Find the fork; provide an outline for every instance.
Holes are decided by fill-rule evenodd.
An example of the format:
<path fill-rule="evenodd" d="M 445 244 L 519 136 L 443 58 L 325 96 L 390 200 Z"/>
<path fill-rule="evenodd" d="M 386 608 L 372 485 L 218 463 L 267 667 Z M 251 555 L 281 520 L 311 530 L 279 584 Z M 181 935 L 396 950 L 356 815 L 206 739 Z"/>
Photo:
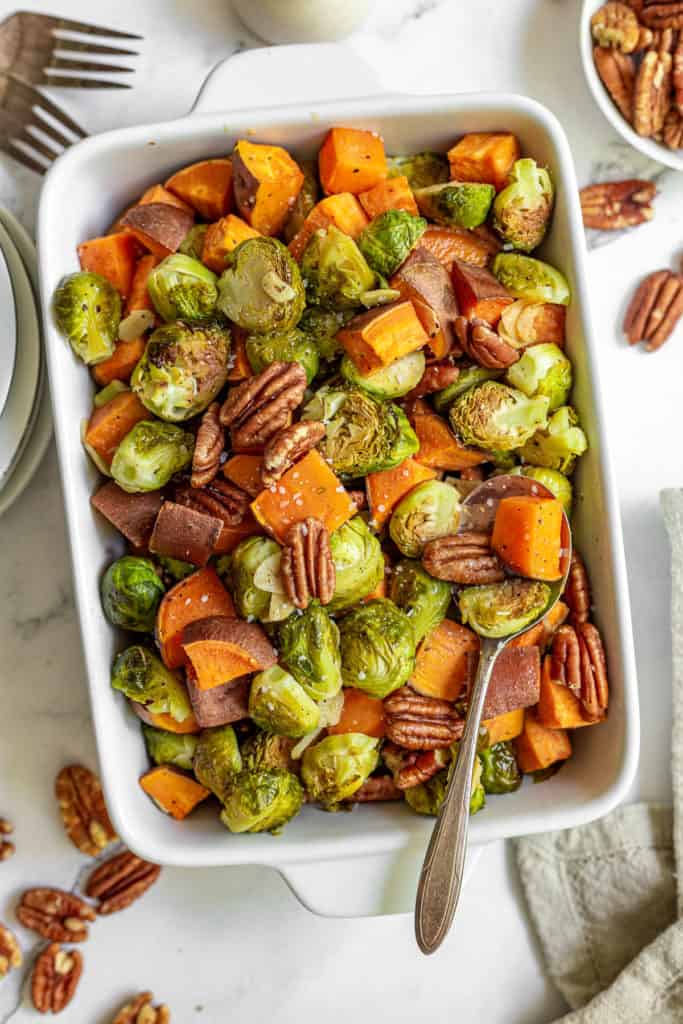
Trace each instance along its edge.
<path fill-rule="evenodd" d="M 62 150 L 78 140 L 86 137 L 86 133 L 72 118 L 40 91 L 12 74 L 0 71 L 0 149 L 30 169 L 40 174 L 45 173 L 50 163 L 60 155 Z"/>
<path fill-rule="evenodd" d="M 59 72 L 132 73 L 134 69 L 124 65 L 102 63 L 73 57 L 73 53 L 87 56 L 137 56 L 137 51 L 64 37 L 61 33 L 139 40 L 141 36 L 68 19 L 22 11 L 11 15 L 0 23 L 0 70 L 11 73 L 35 85 L 55 86 L 73 88 L 130 88 L 127 84 L 114 80 L 74 76 Z M 58 57 L 57 51 L 67 55 Z"/>

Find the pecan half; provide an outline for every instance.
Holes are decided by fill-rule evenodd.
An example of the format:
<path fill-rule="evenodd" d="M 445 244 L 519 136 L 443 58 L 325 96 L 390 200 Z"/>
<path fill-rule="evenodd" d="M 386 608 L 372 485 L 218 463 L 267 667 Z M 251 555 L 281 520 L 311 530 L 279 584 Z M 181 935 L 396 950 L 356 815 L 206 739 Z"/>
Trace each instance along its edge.
<path fill-rule="evenodd" d="M 403 799 L 403 791 L 398 788 L 391 775 L 382 775 L 369 777 L 356 792 L 350 798 L 349 803 L 385 802 Z"/>
<path fill-rule="evenodd" d="M 404 790 L 429 780 L 446 766 L 450 759 L 450 754 L 447 748 L 432 750 L 413 751 L 400 748 L 392 743 L 384 744 L 382 752 L 383 759 L 392 772 L 395 783 L 399 790 Z"/>
<path fill-rule="evenodd" d="M 26 927 L 53 942 L 78 942 L 86 940 L 88 936 L 87 922 L 93 922 L 96 918 L 95 912 L 86 902 L 73 894 L 61 890 L 43 887 L 39 887 L 24 891 L 16 913 L 18 920 Z"/>
<path fill-rule="evenodd" d="M 676 28 L 683 28 L 683 2 L 679 0 L 643 0 L 641 19 L 645 25 L 653 29 Z"/>
<path fill-rule="evenodd" d="M 302 421 L 286 427 L 271 438 L 264 450 L 261 472 L 261 480 L 264 488 L 272 487 L 290 467 L 324 438 L 326 430 L 324 423 L 317 421 Z"/>
<path fill-rule="evenodd" d="M 663 28 L 665 29 L 652 30 L 652 38 L 649 48 L 660 52 L 667 52 L 673 54 L 677 40 L 677 31 L 672 28 Z M 643 29 L 644 33 L 651 30 Z"/>
<path fill-rule="evenodd" d="M 656 350 L 668 339 L 683 313 L 683 275 L 676 274 L 668 270 L 661 270 L 652 273 L 642 281 L 635 293 L 626 313 L 623 329 L 631 345 L 645 340 L 647 350 Z"/>
<path fill-rule="evenodd" d="M 348 490 L 348 495 L 353 501 L 356 507 L 357 511 L 360 511 L 367 507 L 367 493 L 363 490 Z"/>
<path fill-rule="evenodd" d="M 683 31 L 679 36 L 677 44 L 673 53 L 672 64 L 672 77 L 674 93 L 674 102 L 679 113 L 683 115 Z"/>
<path fill-rule="evenodd" d="M 458 316 L 454 322 L 455 333 L 464 353 L 481 366 L 491 369 L 500 369 L 508 367 L 517 361 L 520 356 L 519 351 L 509 344 L 502 338 L 483 320 L 475 318 L 469 322 L 464 316 Z"/>
<path fill-rule="evenodd" d="M 0 817 L 0 862 L 7 860 L 15 853 L 15 845 L 10 841 L 1 837 L 12 834 L 14 829 L 12 823 L 5 819 Z"/>
<path fill-rule="evenodd" d="M 623 116 L 630 122 L 633 115 L 633 101 L 636 73 L 636 66 L 631 56 L 624 54 L 617 50 L 595 47 L 593 52 L 594 60 L 599 77 L 613 101 Z"/>
<path fill-rule="evenodd" d="M 600 46 L 605 47 L 617 48 L 623 53 L 632 53 L 637 47 L 639 42 L 640 30 L 638 19 L 634 11 L 627 5 L 616 0 L 610 0 L 593 14 L 591 18 L 591 29 L 593 37 Z"/>
<path fill-rule="evenodd" d="M 672 58 L 670 53 L 651 50 L 644 55 L 637 73 L 634 90 L 633 107 L 633 125 L 636 132 L 643 137 L 657 136 L 662 130 L 665 118 L 671 104 Z"/>
<path fill-rule="evenodd" d="M 21 966 L 23 961 L 21 950 L 18 941 L 12 931 L 0 922 L 0 979 L 6 976 L 11 969 L 15 969 Z"/>
<path fill-rule="evenodd" d="M 600 635 L 596 627 L 587 621 L 574 626 L 566 624 L 560 626 L 554 635 L 551 648 L 552 678 L 568 686 L 581 702 L 585 716 L 591 720 L 596 721 L 604 717 L 608 704 L 609 693 L 605 655 Z"/>
<path fill-rule="evenodd" d="M 98 914 L 105 915 L 123 910 L 143 895 L 157 880 L 161 871 L 160 866 L 145 861 L 126 850 L 108 860 L 95 869 L 88 879 L 85 889 L 86 895 L 99 901 L 97 909 Z"/>
<path fill-rule="evenodd" d="M 588 621 L 591 604 L 591 594 L 588 576 L 584 563 L 578 553 L 574 551 L 572 555 L 570 567 L 563 595 L 563 600 L 569 608 L 572 623 L 578 624 Z"/>
<path fill-rule="evenodd" d="M 111 1024 L 170 1024 L 171 1017 L 170 1011 L 166 1005 L 162 1004 L 155 1007 L 152 1005 L 154 997 L 151 992 L 143 992 L 138 995 L 130 1002 L 121 1008 Z"/>
<path fill-rule="evenodd" d="M 237 449 L 248 449 L 263 446 L 276 434 L 290 423 L 293 410 L 297 408 L 303 399 L 306 387 L 306 375 L 301 363 L 275 361 L 257 375 L 249 378 L 232 390 L 220 409 L 220 423 L 230 429 L 233 447 Z"/>
<path fill-rule="evenodd" d="M 219 419 L 220 407 L 219 402 L 213 402 L 204 413 L 197 433 L 192 462 L 191 486 L 195 488 L 199 488 L 211 482 L 218 473 L 225 444 L 224 432 Z"/>
<path fill-rule="evenodd" d="M 96 857 L 105 848 L 118 838 L 108 815 L 99 778 L 89 769 L 80 765 L 67 765 L 58 774 L 55 781 L 55 792 L 65 831 L 75 846 L 83 853 Z"/>
<path fill-rule="evenodd" d="M 656 185 L 652 182 L 636 179 L 608 182 L 589 185 L 580 191 L 580 198 L 584 227 L 602 230 L 616 230 L 638 225 L 652 219 L 654 212 L 651 204 L 657 192 Z"/>
<path fill-rule="evenodd" d="M 281 570 L 286 593 L 290 601 L 298 608 L 303 609 L 307 608 L 311 600 L 316 598 L 324 605 L 330 602 L 334 593 L 336 581 L 335 565 L 331 554 L 329 533 L 325 525 L 317 518 L 309 517 L 302 522 L 292 525 L 286 534 L 281 563 Z"/>
<path fill-rule="evenodd" d="M 37 957 L 33 970 L 31 985 L 31 993 L 34 1006 L 40 1013 L 59 1013 L 73 1000 L 83 969 L 83 959 L 79 951 L 74 950 L 66 951 L 57 943 L 53 943 Z"/>
<path fill-rule="evenodd" d="M 429 541 L 424 548 L 422 558 L 423 565 L 427 572 L 435 578 L 461 584 L 482 584 L 504 581 L 505 575 L 501 562 L 491 549 L 489 534 L 481 532 L 469 531 Z"/>
<path fill-rule="evenodd" d="M 458 367 L 448 362 L 437 362 L 427 366 L 418 384 L 405 397 L 407 402 L 441 390 L 456 381 L 460 372 Z"/>
<path fill-rule="evenodd" d="M 671 149 L 679 149 L 683 148 L 683 116 L 678 108 L 671 108 L 665 118 L 662 136 L 665 144 Z"/>
<path fill-rule="evenodd" d="M 226 527 L 241 524 L 248 514 L 251 497 L 238 486 L 223 478 L 215 478 L 202 487 L 193 487 L 181 486 L 175 489 L 175 497 L 176 503 L 221 520 Z"/>
<path fill-rule="evenodd" d="M 386 730 L 387 738 L 396 744 L 409 750 L 432 750 L 449 746 L 461 737 L 465 723 L 457 714 L 452 704 L 447 701 L 418 694 L 408 686 L 404 686 L 387 697 L 384 702 Z"/>

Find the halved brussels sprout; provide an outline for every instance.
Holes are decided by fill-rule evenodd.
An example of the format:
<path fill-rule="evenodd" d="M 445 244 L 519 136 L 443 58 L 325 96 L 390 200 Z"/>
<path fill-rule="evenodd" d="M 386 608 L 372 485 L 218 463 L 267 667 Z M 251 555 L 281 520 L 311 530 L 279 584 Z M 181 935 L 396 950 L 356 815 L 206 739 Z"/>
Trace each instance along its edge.
<path fill-rule="evenodd" d="M 198 781 L 221 799 L 232 777 L 242 770 L 242 760 L 234 729 L 230 724 L 203 729 L 200 734 L 193 760 L 193 771 Z"/>
<path fill-rule="evenodd" d="M 420 814 L 437 817 L 446 794 L 449 779 L 452 768 L 446 768 L 441 771 L 425 782 L 405 790 L 405 800 L 414 811 Z M 472 786 L 469 811 L 471 816 L 483 808 L 485 804 L 485 792 L 481 783 L 482 764 L 478 755 L 475 760 L 472 779 Z"/>
<path fill-rule="evenodd" d="M 266 536 L 253 536 L 241 541 L 230 554 L 220 558 L 217 563 L 217 571 L 226 584 L 232 595 L 237 612 L 242 618 L 268 621 L 273 590 L 259 587 L 255 578 L 260 568 L 265 565 L 267 569 L 281 554 L 280 544 Z"/>
<path fill-rule="evenodd" d="M 313 160 L 299 161 L 299 166 L 304 175 L 303 183 L 283 228 L 282 235 L 286 243 L 290 243 L 301 228 L 308 215 L 319 200 L 320 190 L 317 175 L 317 162 Z"/>
<path fill-rule="evenodd" d="M 354 316 L 353 310 L 330 310 L 319 307 L 309 307 L 304 312 L 298 326 L 314 343 L 317 349 L 321 360 L 331 362 L 341 355 L 343 350 L 336 339 L 337 332 Z"/>
<path fill-rule="evenodd" d="M 330 542 L 331 552 L 335 567 L 336 579 L 334 595 L 327 608 L 332 613 L 345 609 L 357 603 L 375 590 L 384 576 L 384 560 L 380 542 L 370 530 L 362 516 L 355 516 L 340 527 L 331 535 Z"/>
<path fill-rule="evenodd" d="M 566 514 L 570 515 L 573 499 L 573 490 L 571 482 L 564 474 L 558 470 L 542 467 L 536 467 L 529 465 L 523 465 L 507 471 L 510 475 L 521 475 L 536 480 L 550 491 L 563 504 Z"/>
<path fill-rule="evenodd" d="M 334 386 L 326 385 L 318 390 L 303 411 L 302 420 L 320 420 L 326 424 L 326 436 L 320 446 L 321 453 L 331 464 L 335 472 L 343 478 L 349 479 L 394 467 L 419 450 L 419 442 L 402 409 L 390 402 L 382 403 L 354 385 Z"/>
<path fill-rule="evenodd" d="M 451 384 L 431 396 L 434 407 L 439 414 L 446 416 L 454 401 L 473 387 L 490 380 L 496 380 L 503 376 L 504 371 L 489 369 L 475 365 L 460 367 L 459 377 Z"/>
<path fill-rule="evenodd" d="M 306 372 L 307 384 L 311 382 L 318 372 L 319 366 L 319 356 L 317 348 L 311 337 L 296 327 L 286 331 L 260 334 L 249 334 L 246 340 L 245 345 L 247 357 L 254 373 L 259 373 L 274 361 L 299 362 Z"/>
<path fill-rule="evenodd" d="M 158 490 L 166 485 L 174 474 L 184 469 L 191 463 L 195 440 L 193 435 L 172 424 L 150 420 L 138 422 L 125 436 L 117 448 L 111 463 L 111 475 L 123 490 L 132 493 Z"/>
<path fill-rule="evenodd" d="M 529 398 L 522 392 L 492 380 L 472 388 L 459 397 L 450 407 L 449 418 L 453 430 L 463 443 L 479 448 L 505 452 L 521 447 L 537 430 L 546 427 L 549 401 L 546 397 Z"/>
<path fill-rule="evenodd" d="M 222 823 L 233 833 L 253 833 L 265 831 L 278 834 L 284 825 L 298 813 L 303 803 L 303 790 L 296 776 L 283 769 L 242 770 L 230 779 L 223 797 Z"/>
<path fill-rule="evenodd" d="M 106 617 L 113 625 L 138 632 L 151 632 L 154 628 L 157 609 L 166 590 L 153 562 L 146 558 L 131 556 L 123 556 L 109 565 L 102 578 L 100 588 L 102 606 Z"/>
<path fill-rule="evenodd" d="M 313 601 L 303 613 L 292 615 L 281 624 L 279 634 L 281 661 L 313 701 L 321 701 L 337 695 L 342 685 L 339 628 L 326 611 L 317 601 Z"/>
<path fill-rule="evenodd" d="M 500 583 L 463 587 L 458 596 L 458 604 L 462 621 L 481 636 L 493 638 L 502 638 L 518 632 L 530 625 L 544 613 L 552 597 L 551 588 L 545 583 L 535 580 L 513 578 Z"/>
<path fill-rule="evenodd" d="M 301 271 L 306 289 L 307 302 L 313 306 L 317 305 L 334 309 L 352 309 L 362 304 L 364 295 L 375 287 L 376 277 L 353 239 L 334 226 L 314 232 L 301 258 Z"/>
<path fill-rule="evenodd" d="M 340 621 L 341 671 L 344 685 L 356 687 L 374 697 L 382 699 L 401 686 L 409 679 L 414 667 L 416 642 L 410 619 L 390 600 L 380 597 L 352 610 Z"/>
<path fill-rule="evenodd" d="M 147 290 L 155 308 L 164 321 L 182 320 L 189 321 L 203 320 L 212 316 L 215 310 L 218 293 L 217 288 L 217 276 L 197 259 L 181 253 L 173 253 L 160 262 L 151 272 L 147 279 Z"/>
<path fill-rule="evenodd" d="M 320 716 L 318 707 L 308 695 L 301 684 L 291 675 L 276 664 L 255 676 L 252 682 L 249 699 L 249 715 L 258 726 L 275 734 L 297 739 L 317 728 Z"/>
<path fill-rule="evenodd" d="M 587 450 L 588 442 L 585 434 L 579 425 L 579 419 L 574 409 L 570 406 L 562 406 L 551 415 L 545 428 L 537 431 L 519 451 L 519 455 L 525 463 L 557 470 L 565 474 L 572 472 L 576 458 Z"/>
<path fill-rule="evenodd" d="M 549 399 L 549 412 L 553 411 L 565 403 L 570 393 L 573 381 L 572 364 L 561 349 L 553 343 L 542 343 L 527 348 L 516 363 L 507 369 L 506 379 L 509 384 L 521 391 L 529 397 L 544 396 Z"/>
<path fill-rule="evenodd" d="M 420 212 L 430 220 L 445 226 L 468 229 L 477 227 L 485 222 L 495 196 L 495 188 L 489 184 L 469 182 L 447 182 L 416 190 L 415 196 Z"/>
<path fill-rule="evenodd" d="M 229 319 L 248 331 L 260 333 L 287 330 L 297 325 L 305 306 L 305 292 L 298 266 L 285 245 L 271 237 L 249 238 L 241 243 L 228 255 L 226 268 L 219 280 L 218 308 Z"/>
<path fill-rule="evenodd" d="M 493 206 L 493 227 L 509 247 L 528 253 L 540 245 L 544 238 L 553 209 L 554 191 L 550 173 L 544 168 L 539 167 L 532 158 L 523 158 L 515 162 L 510 173 L 508 185 L 496 196 Z"/>
<path fill-rule="evenodd" d="M 434 578 L 427 573 L 418 561 L 404 558 L 395 565 L 391 577 L 390 598 L 406 615 L 412 624 L 416 645 L 444 619 L 451 599 L 451 586 L 446 582 Z"/>
<path fill-rule="evenodd" d="M 494 275 L 513 296 L 535 302 L 545 302 L 565 305 L 569 305 L 571 293 L 567 280 L 561 272 L 549 264 L 535 258 L 516 253 L 501 253 L 496 254 L 491 268 Z"/>
<path fill-rule="evenodd" d="M 194 259 L 201 260 L 205 240 L 209 225 L 204 223 L 192 225 L 177 251 Z"/>
<path fill-rule="evenodd" d="M 240 747 L 243 765 L 245 769 L 252 770 L 277 768 L 291 771 L 293 743 L 289 738 L 258 729 L 243 742 Z"/>
<path fill-rule="evenodd" d="M 363 231 L 358 240 L 358 246 L 372 270 L 386 279 L 390 278 L 407 257 L 427 227 L 427 221 L 404 210 L 390 209 L 375 217 Z"/>
<path fill-rule="evenodd" d="M 514 792 L 520 787 L 522 780 L 512 743 L 508 741 L 498 743 L 483 750 L 480 755 L 482 766 L 481 782 L 486 794 L 504 794 Z"/>
<path fill-rule="evenodd" d="M 388 157 L 388 177 L 406 176 L 413 190 L 448 181 L 450 176 L 449 162 L 444 155 L 428 151 L 418 153 L 406 156 L 398 156 Z"/>
<path fill-rule="evenodd" d="M 112 688 L 122 693 L 133 701 L 144 705 L 154 714 L 168 714 L 178 722 L 183 722 L 190 716 L 192 710 L 188 694 L 184 685 L 161 661 L 152 651 L 140 645 L 133 645 L 117 655 L 112 666 L 111 683 Z"/>
<path fill-rule="evenodd" d="M 360 787 L 378 765 L 378 740 L 358 732 L 329 736 L 306 750 L 302 760 L 302 778 L 308 796 L 330 811 L 336 809 L 340 802 L 349 799 Z"/>
<path fill-rule="evenodd" d="M 64 279 L 56 290 L 54 301 L 55 318 L 60 331 L 68 340 L 75 354 L 87 365 L 94 365 L 108 358 L 113 352 L 116 344 L 121 316 L 121 299 L 117 290 L 102 276 L 89 272 L 77 272 Z"/>
<path fill-rule="evenodd" d="M 456 533 L 461 518 L 461 502 L 459 492 L 448 483 L 436 480 L 430 480 L 417 485 L 398 503 L 390 519 L 389 532 L 392 539 L 403 555 L 412 558 L 420 557 L 425 545 L 429 541 Z"/>
<path fill-rule="evenodd" d="M 355 384 L 374 397 L 380 399 L 392 399 L 404 396 L 418 384 L 425 371 L 426 359 L 423 351 L 419 350 L 405 355 L 389 365 L 368 375 L 361 374 L 352 359 L 346 354 L 342 360 L 340 369 L 343 377 L 352 384 Z"/>
<path fill-rule="evenodd" d="M 170 764 L 187 771 L 192 771 L 192 762 L 198 739 L 195 734 L 179 734 L 156 728 L 142 723 L 142 731 L 147 751 L 150 758 L 155 764 Z"/>

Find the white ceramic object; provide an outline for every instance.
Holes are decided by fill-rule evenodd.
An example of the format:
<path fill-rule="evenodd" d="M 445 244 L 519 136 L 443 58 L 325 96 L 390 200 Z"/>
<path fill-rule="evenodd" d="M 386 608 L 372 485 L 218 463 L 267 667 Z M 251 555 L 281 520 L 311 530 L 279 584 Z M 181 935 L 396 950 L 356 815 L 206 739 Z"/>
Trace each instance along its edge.
<path fill-rule="evenodd" d="M 585 77 L 592 95 L 603 114 L 621 136 L 633 147 L 647 157 L 677 171 L 683 171 L 683 150 L 673 150 L 655 140 L 638 135 L 613 102 L 598 74 L 593 57 L 594 44 L 591 36 L 590 21 L 593 14 L 604 4 L 604 0 L 584 0 L 579 21 L 579 44 Z"/>
<path fill-rule="evenodd" d="M 565 270 L 575 296 L 568 313 L 568 350 L 576 369 L 575 401 L 591 443 L 576 477 L 575 538 L 591 572 L 599 624 L 607 646 L 612 692 L 609 720 L 598 728 L 578 731 L 575 756 L 555 778 L 540 787 L 527 783 L 514 796 L 490 798 L 486 810 L 471 821 L 472 844 L 582 823 L 604 814 L 624 797 L 635 772 L 639 741 L 637 690 L 619 510 L 610 463 L 588 306 L 584 237 L 571 152 L 560 124 L 544 107 L 526 98 L 508 94 L 443 95 L 419 97 L 388 95 L 325 102 L 325 95 L 309 100 L 311 79 L 337 97 L 347 82 L 367 91 L 373 75 L 349 50 L 335 45 L 245 52 L 215 69 L 192 116 L 151 127 L 130 128 L 85 140 L 65 153 L 46 176 L 39 214 L 39 246 L 43 308 L 49 312 L 52 293 L 63 274 L 77 269 L 76 244 L 102 231 L 133 198 L 178 167 L 202 157 L 224 155 L 240 136 L 283 144 L 302 157 L 314 156 L 328 127 L 341 123 L 379 131 L 391 153 L 447 148 L 461 132 L 506 129 L 518 134 L 523 150 L 550 167 L 559 192 L 553 226 L 541 254 Z M 47 311 L 45 324 L 57 440 L 66 504 L 77 600 L 103 781 L 111 814 L 122 839 L 140 855 L 160 863 L 193 866 L 265 864 L 279 870 L 305 905 L 324 914 L 360 914 L 407 908 L 415 893 L 411 887 L 433 823 L 396 804 L 361 806 L 351 814 L 329 815 L 307 806 L 276 841 L 268 835 L 231 836 L 219 825 L 214 809 L 202 808 L 181 825 L 160 814 L 140 790 L 136 779 L 148 766 L 138 722 L 108 685 L 110 664 L 123 639 L 107 623 L 100 609 L 98 582 L 105 565 L 124 548 L 119 537 L 89 508 L 89 497 L 98 484 L 98 475 L 79 444 L 79 421 L 90 412 L 93 384 L 58 333 Z M 225 99 L 244 94 L 243 81 L 257 82 L 259 110 L 228 110 Z M 400 908 L 391 898 L 400 889 Z"/>
<path fill-rule="evenodd" d="M 4 409 L 13 379 L 16 359 L 17 329 L 16 306 L 10 275 L 5 256 L 0 249 L 0 417 Z"/>
<path fill-rule="evenodd" d="M 240 18 L 255 35 L 268 42 L 278 44 L 307 43 L 339 40 L 345 38 L 365 21 L 372 6 L 372 0 L 346 0 L 334 2 L 330 0 L 233 0 L 234 6 Z"/>

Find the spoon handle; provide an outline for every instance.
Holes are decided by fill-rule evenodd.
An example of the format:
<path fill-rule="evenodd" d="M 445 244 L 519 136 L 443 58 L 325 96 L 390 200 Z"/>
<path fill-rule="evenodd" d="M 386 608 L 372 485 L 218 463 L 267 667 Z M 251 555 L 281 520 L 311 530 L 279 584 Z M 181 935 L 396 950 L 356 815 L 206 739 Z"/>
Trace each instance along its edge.
<path fill-rule="evenodd" d="M 463 735 L 459 745 L 455 768 L 428 846 L 417 891 L 415 914 L 415 929 L 417 942 L 423 953 L 430 954 L 438 948 L 448 932 L 454 916 L 461 889 L 467 844 L 472 777 L 481 720 L 486 696 L 495 661 L 504 644 L 484 639 Z"/>

